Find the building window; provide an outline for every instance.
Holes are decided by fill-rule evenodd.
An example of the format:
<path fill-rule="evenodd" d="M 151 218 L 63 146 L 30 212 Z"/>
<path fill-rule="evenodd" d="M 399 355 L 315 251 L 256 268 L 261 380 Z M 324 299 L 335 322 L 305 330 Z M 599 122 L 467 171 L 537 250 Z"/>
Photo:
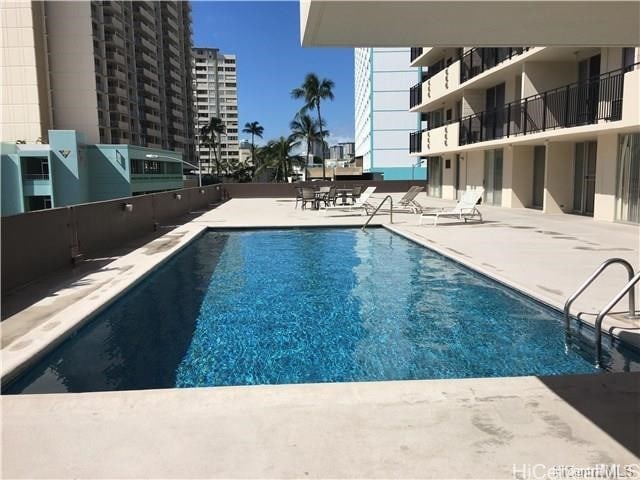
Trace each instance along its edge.
<path fill-rule="evenodd" d="M 636 223 L 640 223 L 640 134 L 627 134 L 619 136 L 619 142 L 617 170 L 616 211 L 616 220 L 624 222 Z"/>

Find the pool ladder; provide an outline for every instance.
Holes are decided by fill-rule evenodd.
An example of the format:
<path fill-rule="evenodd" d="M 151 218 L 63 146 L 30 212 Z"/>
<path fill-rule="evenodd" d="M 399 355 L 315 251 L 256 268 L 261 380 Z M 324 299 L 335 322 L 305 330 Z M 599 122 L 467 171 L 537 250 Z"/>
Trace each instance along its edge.
<path fill-rule="evenodd" d="M 390 202 L 390 223 L 393 223 L 393 199 L 391 195 L 387 195 L 382 201 L 375 209 L 374 211 L 369 217 L 363 226 L 361 230 L 364 231 L 367 226 L 375 215 L 385 202 L 388 199 Z"/>
<path fill-rule="evenodd" d="M 610 258 L 601 264 L 580 286 L 567 300 L 564 306 L 565 330 L 568 335 L 570 332 L 570 308 L 573 303 L 584 291 L 590 285 L 610 266 L 616 264 L 621 264 L 626 268 L 628 275 L 628 281 L 624 286 L 598 313 L 595 322 L 595 355 L 596 365 L 600 366 L 601 356 L 602 330 L 601 326 L 604 318 L 624 296 L 628 294 L 629 300 L 629 311 L 628 316 L 632 318 L 636 317 L 635 306 L 635 286 L 640 280 L 640 271 L 635 273 L 631 264 L 627 261 L 621 258 Z"/>

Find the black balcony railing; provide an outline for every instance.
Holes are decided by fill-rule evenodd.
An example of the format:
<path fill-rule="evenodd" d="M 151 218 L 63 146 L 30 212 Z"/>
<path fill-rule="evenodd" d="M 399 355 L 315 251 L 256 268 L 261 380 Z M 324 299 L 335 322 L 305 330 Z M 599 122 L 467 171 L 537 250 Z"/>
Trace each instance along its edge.
<path fill-rule="evenodd" d="M 410 153 L 420 152 L 422 148 L 421 146 L 422 142 L 422 135 L 423 131 L 417 131 L 415 132 L 411 132 L 410 135 L 410 144 L 409 149 L 410 147 Z"/>
<path fill-rule="evenodd" d="M 474 48 L 465 53 L 461 58 L 460 79 L 460 83 L 467 81 L 485 71 L 503 62 L 527 51 L 531 47 L 503 47 L 501 48 Z"/>
<path fill-rule="evenodd" d="M 622 111 L 624 73 L 629 70 L 629 66 L 597 76 L 586 81 L 573 83 L 510 103 L 499 109 L 485 111 L 460 119 L 459 146 L 513 136 L 563 128 L 593 124 L 600 120 L 616 121 L 621 119 Z"/>
<path fill-rule="evenodd" d="M 422 103 L 422 83 L 419 83 L 410 88 L 410 108 L 412 108 Z"/>
<path fill-rule="evenodd" d="M 412 47 L 410 51 L 410 61 L 412 62 L 421 55 L 422 55 L 423 51 L 423 47 Z"/>

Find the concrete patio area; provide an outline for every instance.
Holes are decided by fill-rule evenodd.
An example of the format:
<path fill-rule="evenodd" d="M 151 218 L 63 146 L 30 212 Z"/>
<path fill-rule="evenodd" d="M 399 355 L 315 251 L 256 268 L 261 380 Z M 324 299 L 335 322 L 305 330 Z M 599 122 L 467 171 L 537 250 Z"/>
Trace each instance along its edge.
<path fill-rule="evenodd" d="M 512 464 L 591 465 L 598 463 L 640 463 L 640 377 L 636 374 L 602 375 L 540 379 L 535 377 L 348 384 L 247 387 L 2 397 L 3 476 L 10 477 L 297 477 L 512 478 Z M 301 211 L 291 199 L 234 199 L 183 224 L 166 226 L 167 233 L 141 246 L 106 254 L 101 261 L 91 260 L 76 274 L 49 277 L 2 300 L 17 312 L 2 321 L 2 375 L 4 382 L 29 364 L 29 359 L 56 346 L 60 341 L 208 228 L 255 227 L 361 226 L 367 217 L 340 212 Z M 640 227 L 597 222 L 589 218 L 567 215 L 546 215 L 534 210 L 511 210 L 480 206 L 486 221 L 481 224 L 445 220 L 437 227 L 417 224 L 417 215 L 394 214 L 392 230 L 555 307 L 561 307 L 567 297 L 605 258 L 621 256 L 639 268 Z M 575 305 L 575 311 L 597 312 L 626 281 L 624 269 L 614 266 Z M 639 343 L 640 321 L 619 315 L 608 318 L 605 326 L 626 341 Z M 452 206 L 452 202 L 428 199 L 421 193 L 420 202 L 430 206 Z M 372 224 L 389 223 L 389 214 L 377 216 Z"/>

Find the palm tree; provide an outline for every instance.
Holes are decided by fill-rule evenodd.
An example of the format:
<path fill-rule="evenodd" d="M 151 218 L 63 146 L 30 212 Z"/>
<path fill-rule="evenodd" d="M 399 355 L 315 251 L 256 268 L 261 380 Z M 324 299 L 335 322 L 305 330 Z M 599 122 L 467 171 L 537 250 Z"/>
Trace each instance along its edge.
<path fill-rule="evenodd" d="M 209 147 L 209 155 L 210 173 L 211 171 L 211 153 L 213 150 L 216 166 L 216 172 L 218 177 L 220 177 L 221 171 L 221 167 L 218 155 L 219 142 L 218 141 L 221 136 L 227 132 L 224 124 L 220 118 L 216 117 L 211 117 L 208 124 L 207 124 L 200 129 L 201 141 L 204 145 Z"/>
<path fill-rule="evenodd" d="M 286 181 L 289 174 L 293 169 L 293 164 L 300 162 L 297 156 L 292 155 L 292 150 L 300 144 L 291 137 L 286 137 L 282 136 L 278 139 L 269 141 L 266 146 L 260 150 L 259 155 L 261 158 L 260 166 L 256 169 L 256 174 L 266 169 L 270 169 L 274 170 L 274 179 L 276 182 L 280 180 Z"/>
<path fill-rule="evenodd" d="M 298 113 L 294 119 L 290 124 L 290 129 L 292 130 L 291 137 L 297 140 L 306 140 L 307 146 L 307 157 L 304 165 L 306 170 L 309 160 L 309 156 L 311 148 L 311 142 L 321 140 L 321 138 L 317 120 L 312 119 L 307 113 Z M 322 131 L 325 137 L 329 135 L 329 131 Z"/>
<path fill-rule="evenodd" d="M 326 99 L 333 100 L 334 96 L 332 90 L 334 86 L 334 81 L 325 78 L 321 80 L 313 72 L 306 75 L 303 85 L 292 90 L 291 94 L 293 98 L 297 99 L 304 98 L 305 104 L 301 110 L 302 113 L 315 108 L 318 118 L 318 125 L 320 132 L 320 138 L 324 140 L 323 125 L 321 114 L 321 101 Z M 324 143 L 322 140 L 322 151 L 321 155 L 323 167 L 323 179 L 326 179 L 326 171 L 325 160 Z"/>
<path fill-rule="evenodd" d="M 255 165 L 255 144 L 254 140 L 255 136 L 261 138 L 264 132 L 264 128 L 256 121 L 252 122 L 247 122 L 241 132 L 251 134 L 251 152 L 252 160 Z"/>

